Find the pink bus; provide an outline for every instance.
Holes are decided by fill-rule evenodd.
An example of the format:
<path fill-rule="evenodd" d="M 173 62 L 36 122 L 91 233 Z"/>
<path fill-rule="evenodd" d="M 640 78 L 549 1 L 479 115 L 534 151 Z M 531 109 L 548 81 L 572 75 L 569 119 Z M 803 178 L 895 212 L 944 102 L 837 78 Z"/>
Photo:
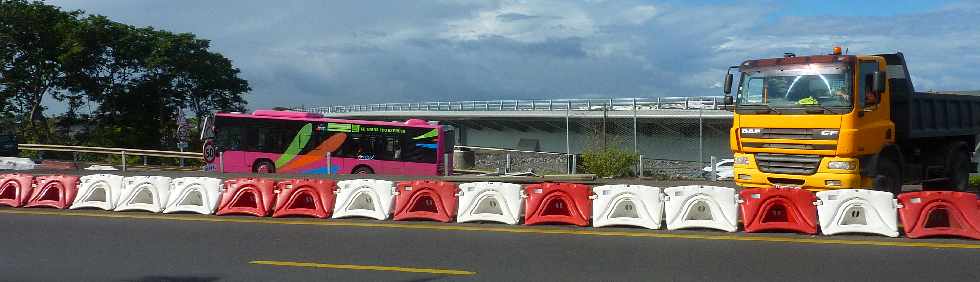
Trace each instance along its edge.
<path fill-rule="evenodd" d="M 451 169 L 451 153 L 449 158 L 450 168 L 445 167 L 444 153 L 451 152 L 453 139 L 451 127 L 429 123 L 423 120 L 411 119 L 405 122 L 391 122 L 333 119 L 314 113 L 289 111 L 257 110 L 253 114 L 231 113 L 218 113 L 205 121 L 203 130 L 205 169 L 229 172 L 334 174 L 438 175 L 443 175 L 445 169 Z"/>

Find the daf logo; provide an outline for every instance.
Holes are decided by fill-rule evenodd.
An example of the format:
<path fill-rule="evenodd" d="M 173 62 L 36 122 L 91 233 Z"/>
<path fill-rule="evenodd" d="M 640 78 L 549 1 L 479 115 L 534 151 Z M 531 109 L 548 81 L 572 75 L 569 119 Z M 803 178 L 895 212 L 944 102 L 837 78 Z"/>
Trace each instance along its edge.
<path fill-rule="evenodd" d="M 760 128 L 742 128 L 741 131 L 741 133 L 746 134 L 757 134 L 761 133 L 762 129 Z"/>
<path fill-rule="evenodd" d="M 839 131 L 837 130 L 824 130 L 820 131 L 820 133 L 821 136 L 833 136 L 838 135 Z"/>

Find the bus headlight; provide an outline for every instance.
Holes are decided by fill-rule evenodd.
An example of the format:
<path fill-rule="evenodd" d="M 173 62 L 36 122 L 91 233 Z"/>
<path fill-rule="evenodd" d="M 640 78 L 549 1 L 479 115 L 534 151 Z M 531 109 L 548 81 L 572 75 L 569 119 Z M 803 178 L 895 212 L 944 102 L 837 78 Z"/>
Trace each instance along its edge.
<path fill-rule="evenodd" d="M 852 170 L 855 168 L 853 162 L 847 161 L 829 161 L 827 165 L 828 169 L 847 170 Z"/>
<path fill-rule="evenodd" d="M 749 163 L 748 157 L 744 156 L 738 156 L 734 157 L 734 164 L 737 165 L 748 165 Z"/>

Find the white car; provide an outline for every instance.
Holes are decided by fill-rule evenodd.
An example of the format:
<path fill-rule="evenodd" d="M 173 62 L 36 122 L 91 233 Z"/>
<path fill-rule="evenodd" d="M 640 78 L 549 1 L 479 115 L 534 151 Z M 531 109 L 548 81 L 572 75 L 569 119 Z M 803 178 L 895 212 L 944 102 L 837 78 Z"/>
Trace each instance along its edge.
<path fill-rule="evenodd" d="M 715 179 L 720 180 L 729 180 L 733 179 L 733 169 L 734 159 L 723 159 L 715 164 L 716 168 L 715 173 Z M 712 166 L 709 165 L 703 168 L 703 174 L 707 177 L 705 178 L 710 178 L 712 170 Z"/>

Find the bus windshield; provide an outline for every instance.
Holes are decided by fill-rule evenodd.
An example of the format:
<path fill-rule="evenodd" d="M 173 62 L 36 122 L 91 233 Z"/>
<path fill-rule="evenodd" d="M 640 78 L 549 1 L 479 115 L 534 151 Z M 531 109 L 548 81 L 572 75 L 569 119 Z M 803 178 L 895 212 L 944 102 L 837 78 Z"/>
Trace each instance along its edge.
<path fill-rule="evenodd" d="M 743 71 L 738 93 L 737 106 L 744 108 L 761 108 L 779 112 L 779 109 L 803 109 L 814 108 L 823 110 L 827 113 L 843 113 L 852 107 L 851 75 L 844 64 L 832 64 L 823 66 L 805 65 L 772 67 L 763 69 L 748 69 Z"/>

